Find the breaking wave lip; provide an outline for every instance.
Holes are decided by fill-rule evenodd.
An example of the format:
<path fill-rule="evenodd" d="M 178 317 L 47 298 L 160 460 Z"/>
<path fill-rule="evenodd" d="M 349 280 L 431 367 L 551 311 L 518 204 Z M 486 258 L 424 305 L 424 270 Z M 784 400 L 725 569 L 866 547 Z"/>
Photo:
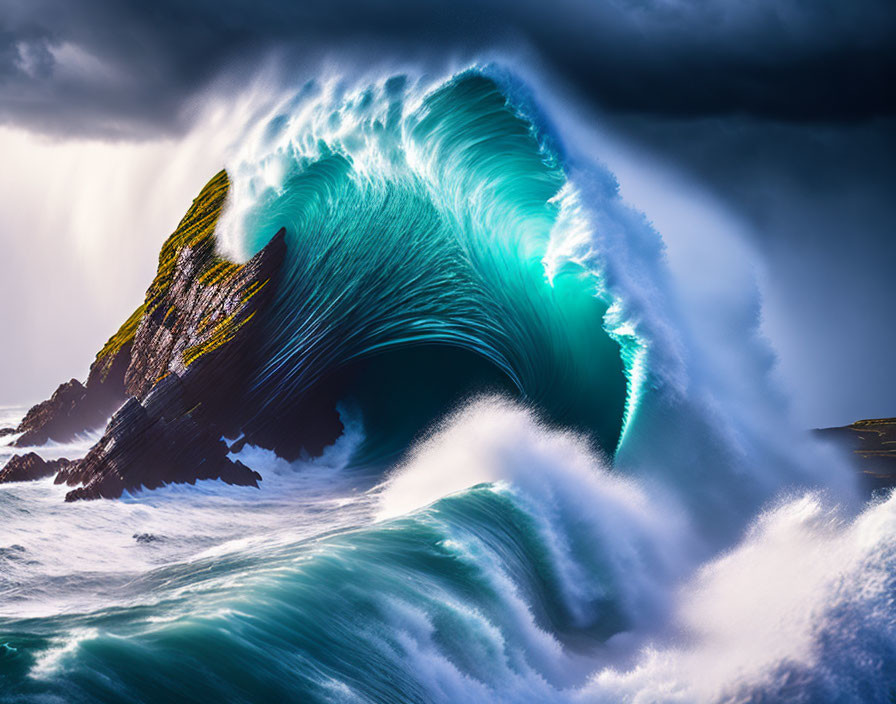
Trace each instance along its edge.
<path fill-rule="evenodd" d="M 390 418 L 381 436 L 404 424 L 422 429 L 459 398 L 483 384 L 523 395 L 559 421 L 588 430 L 608 453 L 616 449 L 632 397 L 627 388 L 626 365 L 612 321 L 618 310 L 604 293 L 599 271 L 562 254 L 563 244 L 579 226 L 574 191 L 564 172 L 561 157 L 522 106 L 509 103 L 496 78 L 471 69 L 430 90 L 403 76 L 390 77 L 381 85 L 348 91 L 336 84 L 311 87 L 273 111 L 228 169 L 234 176 L 231 197 L 218 231 L 226 250 L 244 258 L 256 253 L 280 226 L 286 225 L 289 254 L 261 334 L 264 364 L 252 380 L 265 412 L 284 408 L 328 385 L 365 408 L 372 442 L 376 442 L 375 421 L 400 409 L 405 418 Z M 411 384 L 426 386 L 431 399 L 397 397 L 385 409 L 377 401 Z M 419 419 L 406 418 L 411 407 Z"/>
<path fill-rule="evenodd" d="M 291 463 L 248 445 L 236 456 L 265 477 L 258 493 L 212 483 L 127 496 L 124 501 L 50 505 L 42 485 L 0 486 L 0 513 L 22 549 L 0 555 L 39 603 L 42 593 L 59 597 L 41 612 L 0 608 L 0 678 L 15 699 L 170 701 L 175 698 L 370 702 L 560 702 L 885 701 L 896 685 L 896 496 L 881 497 L 863 506 L 852 498 L 849 473 L 793 429 L 774 389 L 761 377 L 747 395 L 740 384 L 727 383 L 678 309 L 677 283 L 664 267 L 661 239 L 641 215 L 621 202 L 613 175 L 592 160 L 544 80 L 527 82 L 489 65 L 437 80 L 392 75 L 367 85 L 321 80 L 283 98 L 251 129 L 232 160 L 233 196 L 218 233 L 232 255 L 248 258 L 284 223 L 290 235 L 288 272 L 262 333 L 265 364 L 254 380 L 259 404 L 271 412 L 333 378 L 347 432 L 319 461 Z M 727 371 L 750 378 L 767 360 L 749 321 Z M 110 555 L 89 555 L 87 576 L 60 560 L 59 544 L 84 549 L 99 537 L 108 542 Z M 384 479 L 363 470 L 393 466 Z M 472 390 L 456 382 L 466 376 L 481 384 Z M 28 532 L 39 514 L 44 535 Z"/>
<path fill-rule="evenodd" d="M 688 325 L 663 258 L 663 241 L 641 214 L 621 202 L 615 177 L 588 154 L 588 145 L 569 140 L 579 135 L 543 81 L 530 84 L 499 66 L 489 64 L 436 80 L 403 74 L 355 85 L 341 77 L 312 82 L 277 101 L 247 134 L 228 166 L 234 186 L 218 231 L 226 252 L 243 259 L 257 252 L 284 223 L 290 248 L 286 271 L 262 331 L 264 364 L 253 381 L 263 412 L 276 412 L 324 385 L 335 397 L 358 401 L 367 423 L 368 454 L 390 461 L 455 404 L 483 389 L 519 395 L 557 424 L 588 433 L 618 467 L 650 477 L 668 463 L 666 448 L 676 447 L 675 482 L 687 482 L 692 511 L 703 515 L 709 533 L 725 526 L 719 545 L 730 541 L 775 492 L 789 486 L 828 486 L 858 507 L 851 475 L 796 430 L 766 374 L 770 352 L 756 338 L 756 316 L 743 320 L 743 350 L 724 359 L 724 370 L 701 347 L 700 331 Z M 430 403 L 404 391 L 423 386 Z M 746 291 L 746 307 L 759 300 L 754 291 Z M 749 390 L 733 379 L 756 378 Z"/>

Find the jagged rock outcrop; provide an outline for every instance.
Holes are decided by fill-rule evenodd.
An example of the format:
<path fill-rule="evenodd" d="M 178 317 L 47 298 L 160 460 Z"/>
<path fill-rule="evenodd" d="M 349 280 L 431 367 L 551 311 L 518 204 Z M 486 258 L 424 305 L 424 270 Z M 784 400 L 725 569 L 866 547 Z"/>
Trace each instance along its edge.
<path fill-rule="evenodd" d="M 7 463 L 0 473 L 0 483 L 4 483 L 36 480 L 54 475 L 61 470 L 68 468 L 71 464 L 70 460 L 64 458 L 50 461 L 45 460 L 35 453 L 31 452 L 26 454 L 13 456 Z"/>
<path fill-rule="evenodd" d="M 228 190 L 227 174 L 222 171 L 205 187 L 160 252 L 158 270 L 142 304 L 96 357 L 86 385 L 74 380 L 60 387 L 51 399 L 32 408 L 19 430 L 29 443 L 40 444 L 48 439 L 65 440 L 89 427 L 99 426 L 117 407 L 103 435 L 84 458 L 60 467 L 55 482 L 81 486 L 68 493 L 66 500 L 119 497 L 125 490 L 157 487 L 172 482 L 194 482 L 198 479 L 221 479 L 231 484 L 257 486 L 262 477 L 240 463 L 230 460 L 222 435 L 237 430 L 242 420 L 243 385 L 252 348 L 253 328 L 276 285 L 274 281 L 286 252 L 285 231 L 281 229 L 254 258 L 240 266 L 216 254 L 214 230 Z"/>
<path fill-rule="evenodd" d="M 239 426 L 242 382 L 248 376 L 247 355 L 251 353 L 253 323 L 269 299 L 286 251 L 285 232 L 282 228 L 260 252 L 244 265 L 236 265 L 217 256 L 213 231 L 226 191 L 227 177 L 223 173 L 211 181 L 160 253 L 159 271 L 147 293 L 144 312 L 133 338 L 130 364 L 123 379 L 130 399 L 112 418 L 103 437 L 83 459 L 57 477 L 57 482 L 84 485 L 68 493 L 66 500 L 120 496 L 125 489 L 153 488 L 172 482 L 193 482 L 199 479 L 219 479 L 232 484 L 256 486 L 262 477 L 238 462 L 231 461 L 221 436 Z"/>
<path fill-rule="evenodd" d="M 229 188 L 226 172 L 222 171 L 213 178 L 199 194 L 173 234 L 165 242 L 160 253 L 157 273 L 146 295 L 145 300 L 101 349 L 91 367 L 86 385 L 74 379 L 59 386 L 51 398 L 31 408 L 17 428 L 2 430 L 1 434 L 22 433 L 13 444 L 19 447 L 43 445 L 48 441 L 69 442 L 79 433 L 101 427 L 129 396 L 142 397 L 151 389 L 158 377 L 138 380 L 147 360 L 159 358 L 156 371 L 164 373 L 162 369 L 170 360 L 170 350 L 158 352 L 148 339 L 134 351 L 135 338 L 140 329 L 149 327 L 147 318 L 156 319 L 170 308 L 159 309 L 164 303 L 178 300 L 176 295 L 168 295 L 172 280 L 187 281 L 193 273 L 214 277 L 204 283 L 218 284 L 229 273 L 240 271 L 241 267 L 220 258 L 214 252 L 214 230 Z M 163 323 L 169 327 L 175 319 L 169 318 Z M 136 369 L 128 375 L 131 365 Z"/>
<path fill-rule="evenodd" d="M 66 501 L 101 498 L 117 498 L 126 490 L 132 491 L 141 488 L 153 489 L 169 483 L 192 483 L 200 479 L 220 479 L 230 484 L 257 487 L 262 477 L 241 463 L 229 459 L 227 446 L 216 433 L 216 429 L 196 419 L 185 407 L 183 385 L 176 375 L 170 375 L 149 395 L 143 405 L 133 397 L 114 415 L 103 437 L 84 458 L 59 472 L 55 480 L 57 484 L 84 485 L 67 493 Z"/>
<path fill-rule="evenodd" d="M 205 187 L 176 231 L 165 243 L 160 253 L 157 275 L 147 291 L 143 316 L 135 332 L 131 363 L 125 375 L 125 387 L 128 395 L 142 400 L 167 373 L 185 374 L 188 368 L 201 361 L 207 367 L 213 356 L 216 367 L 223 361 L 240 359 L 242 350 L 238 338 L 245 337 L 245 328 L 267 300 L 273 288 L 271 282 L 285 255 L 285 230 L 279 231 L 262 251 L 244 265 L 237 265 L 216 254 L 214 231 L 228 188 L 227 173 L 221 172 Z"/>
<path fill-rule="evenodd" d="M 242 382 L 248 376 L 246 358 L 252 339 L 252 328 L 257 315 L 267 303 L 274 288 L 271 284 L 286 254 L 285 231 L 281 229 L 263 250 L 246 264 L 234 268 L 225 276 L 212 277 L 202 271 L 220 270 L 220 265 L 209 261 L 209 254 L 201 249 L 185 248 L 179 256 L 175 275 L 169 287 L 141 324 L 135 337 L 133 359 L 125 378 L 129 394 L 142 400 L 171 374 L 182 379 L 185 397 L 190 406 L 199 404 L 211 423 L 226 424 L 224 418 L 231 416 L 232 404 L 239 396 Z"/>
<path fill-rule="evenodd" d="M 40 446 L 49 441 L 69 442 L 80 433 L 101 427 L 126 398 L 124 383 L 124 375 L 130 361 L 130 343 L 126 341 L 122 346 L 99 355 L 90 370 L 86 385 L 75 379 L 60 385 L 49 399 L 32 407 L 16 429 L 4 429 L 1 434 L 22 433 L 13 444 L 18 447 Z"/>
<path fill-rule="evenodd" d="M 823 429 L 815 431 L 825 437 L 833 440 L 850 451 L 855 466 L 861 474 L 864 483 L 869 490 L 883 489 L 896 486 L 896 418 L 861 420 L 844 427 Z"/>

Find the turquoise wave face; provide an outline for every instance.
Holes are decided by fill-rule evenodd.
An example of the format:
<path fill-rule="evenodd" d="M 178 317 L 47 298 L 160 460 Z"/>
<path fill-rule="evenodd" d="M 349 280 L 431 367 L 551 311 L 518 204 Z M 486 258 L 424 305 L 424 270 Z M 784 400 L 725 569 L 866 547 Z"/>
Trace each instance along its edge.
<path fill-rule="evenodd" d="M 163 550 L 219 522 L 215 545 L 196 553 L 160 555 L 155 570 L 57 572 L 58 554 L 29 590 L 3 602 L 17 617 L 0 616 L 0 702 L 246 702 L 453 704 L 724 701 L 812 702 L 884 702 L 892 693 L 895 654 L 892 595 L 896 587 L 896 496 L 873 503 L 862 517 L 847 521 L 813 495 L 796 498 L 765 514 L 741 543 L 684 579 L 694 569 L 675 508 L 602 464 L 582 439 L 547 429 L 507 401 L 481 401 L 452 418 L 440 437 L 430 438 L 382 489 L 356 494 L 337 468 L 308 477 L 314 464 L 281 476 L 267 472 L 260 496 L 246 496 L 244 489 L 163 490 L 160 496 L 126 505 L 99 501 L 81 514 L 87 524 L 64 525 L 68 531 L 94 541 L 99 534 L 115 548 L 122 524 L 158 511 L 153 523 L 165 532 L 132 550 Z M 30 490 L 32 502 L 9 502 L 16 494 L 0 494 L 4 526 L 21 522 L 23 505 L 34 509 L 34 496 L 55 487 L 18 486 L 23 498 Z M 15 578 L 23 573 L 16 563 L 44 556 L 30 547 L 0 551 L 5 570 Z M 49 502 L 42 520 L 72 520 Z M 429 504 L 446 486 L 468 486 Z"/>
<path fill-rule="evenodd" d="M 267 476 L 260 498 L 224 488 L 222 496 L 166 492 L 156 498 L 154 508 L 170 514 L 155 542 L 160 549 L 208 523 L 208 516 L 193 518 L 190 511 L 228 510 L 227 527 L 242 539 L 120 582 L 89 611 L 2 620 L 4 650 L 0 649 L 0 679 L 12 699 L 61 698 L 68 702 L 272 701 L 351 702 L 565 701 L 587 677 L 587 654 L 654 613 L 645 597 L 652 573 L 662 574 L 669 551 L 657 529 L 670 527 L 662 507 L 642 513 L 637 487 L 601 468 L 581 440 L 541 428 L 527 413 L 504 401 L 479 402 L 470 415 L 455 417 L 448 436 L 433 439 L 387 486 L 358 496 L 336 469 L 308 478 L 311 467 L 279 477 Z M 473 467 L 492 455 L 492 468 L 473 468 L 473 487 L 431 503 L 415 489 Z M 253 537 L 244 524 L 254 518 L 279 526 Z M 438 466 L 454 448 L 464 448 L 457 467 Z M 118 510 L 121 504 L 103 501 L 96 510 Z M 98 573 L 91 573 L 80 586 L 90 591 Z M 420 507 L 419 511 L 389 520 L 391 513 Z M 583 512 L 584 507 L 600 509 L 596 518 Z"/>
<path fill-rule="evenodd" d="M 527 662 L 547 640 L 536 628 L 570 630 L 574 618 L 561 596 L 560 577 L 548 558 L 549 549 L 533 522 L 511 497 L 483 488 L 458 499 L 447 499 L 417 517 L 394 522 L 385 530 L 367 530 L 317 544 L 296 544 L 261 559 L 246 556 L 203 560 L 164 571 L 171 583 L 192 583 L 191 607 L 169 587 L 158 589 L 159 604 L 146 608 L 112 609 L 83 618 L 46 619 L 36 634 L 34 622 L 7 624 L 6 649 L 0 652 L 0 674 L 21 697 L 58 696 L 69 702 L 116 701 L 167 702 L 176 701 L 421 702 L 468 700 L 466 696 L 496 686 L 525 691 L 546 675 L 555 681 L 541 684 L 544 695 L 565 682 L 561 663 L 547 653 L 533 663 Z M 77 646 L 70 655 L 63 652 L 51 676 L 32 679 L 26 673 L 46 667 L 29 655 L 59 647 L 52 634 L 69 633 Z M 594 612 L 589 627 L 603 636 L 620 626 L 618 607 L 609 596 Z M 445 682 L 414 667 L 413 663 L 445 670 Z M 530 605 L 537 609 L 535 620 L 523 616 Z M 508 638 L 508 653 L 502 653 L 501 638 Z M 241 584 L 239 591 L 227 586 L 232 579 Z M 454 691 L 437 694 L 446 685 Z"/>
<path fill-rule="evenodd" d="M 599 274 L 569 260 L 546 266 L 550 246 L 564 237 L 563 194 L 568 185 L 559 153 L 549 147 L 522 107 L 511 103 L 495 80 L 473 70 L 456 77 L 412 105 L 412 91 L 401 76 L 387 82 L 379 95 L 369 91 L 329 102 L 316 121 L 298 122 L 285 114 L 271 120 L 258 140 L 264 158 L 254 160 L 251 178 L 236 168 L 236 180 L 250 183 L 249 190 L 235 191 L 239 247 L 244 256 L 256 252 L 282 225 L 288 229 L 289 253 L 277 298 L 264 323 L 261 372 L 252 381 L 267 414 L 319 397 L 358 403 L 368 424 L 368 452 L 394 452 L 463 397 L 485 390 L 512 391 L 541 409 L 553 421 L 590 432 L 604 450 L 612 452 L 618 443 L 626 401 L 626 380 L 619 347 L 603 328 L 609 301 L 601 300 Z M 293 112 L 303 113 L 301 95 Z"/>
<path fill-rule="evenodd" d="M 718 382 L 696 335 L 677 312 L 677 288 L 666 278 L 659 236 L 618 198 L 612 174 L 559 151 L 537 113 L 508 81 L 472 70 L 430 89 L 397 77 L 355 94 L 336 85 L 310 85 L 247 138 L 242 162 L 230 165 L 232 198 L 218 232 L 232 254 L 248 258 L 284 225 L 289 233 L 287 268 L 261 329 L 253 396 L 262 417 L 306 405 L 339 404 L 347 432 L 318 459 L 290 462 L 249 444 L 235 456 L 265 477 L 258 490 L 200 481 L 112 501 L 64 503 L 65 488 L 47 481 L 0 486 L 0 702 L 482 702 L 551 702 L 888 701 L 895 689 L 896 496 L 877 498 L 860 513 L 795 488 L 808 485 L 842 498 L 845 475 L 788 428 L 776 398 L 766 402 L 761 378 L 747 397 Z M 437 417 L 443 422 L 383 478 L 380 469 Z M 755 380 L 756 358 L 740 366 L 725 349 L 724 377 Z M 731 344 L 753 354 L 751 327 Z M 612 470 L 588 439 L 617 454 Z M 482 397 L 444 416 L 465 395 Z M 505 397 L 522 397 L 538 414 Z"/>

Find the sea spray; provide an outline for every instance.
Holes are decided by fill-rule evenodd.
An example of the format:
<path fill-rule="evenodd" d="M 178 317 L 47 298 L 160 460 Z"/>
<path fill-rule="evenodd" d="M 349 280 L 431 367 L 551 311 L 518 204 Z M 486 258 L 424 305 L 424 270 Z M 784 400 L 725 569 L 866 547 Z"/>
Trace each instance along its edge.
<path fill-rule="evenodd" d="M 264 354 L 254 383 L 258 408 L 275 412 L 339 375 L 339 408 L 347 432 L 322 458 L 291 463 L 250 445 L 235 455 L 263 475 L 260 491 L 204 482 L 105 501 L 66 505 L 51 482 L 0 486 L 2 605 L 0 609 L 0 695 L 4 700 L 127 701 L 563 702 L 886 701 L 894 688 L 894 497 L 882 497 L 860 508 L 844 468 L 795 431 L 765 373 L 770 352 L 755 335 L 756 315 L 722 315 L 696 324 L 664 263 L 662 240 L 641 214 L 621 202 L 613 175 L 598 164 L 550 90 L 491 67 L 424 82 L 406 74 L 363 83 L 322 81 L 273 100 L 278 107 L 247 129 L 229 166 L 234 195 L 219 233 L 231 253 L 247 258 L 283 225 L 290 239 L 290 269 L 262 333 Z M 721 336 L 732 343 L 725 354 L 706 352 Z"/>
<path fill-rule="evenodd" d="M 681 702 L 757 701 L 818 702 L 886 702 L 895 695 L 896 619 L 892 601 L 896 586 L 896 496 L 871 502 L 861 516 L 849 518 L 819 495 L 811 493 L 783 501 L 759 517 L 742 542 L 727 554 L 705 565 L 677 595 L 674 616 L 678 637 L 645 648 L 640 662 L 626 672 L 611 668 L 599 673 L 583 691 L 581 701 Z"/>
<path fill-rule="evenodd" d="M 730 552 L 700 567 L 691 526 L 660 487 L 641 486 L 613 474 L 582 438 L 545 426 L 528 410 L 501 399 L 480 399 L 445 422 L 386 483 L 367 492 L 369 510 L 349 531 L 333 522 L 350 503 L 324 512 L 314 493 L 290 503 L 267 503 L 265 513 L 331 526 L 325 534 L 266 530 L 256 538 L 234 539 L 146 574 L 117 609 L 45 619 L 46 628 L 64 635 L 35 641 L 17 633 L 29 621 L 6 619 L 10 656 L 5 673 L 27 672 L 14 692 L 65 695 L 69 701 L 137 698 L 160 702 L 175 696 L 234 698 L 282 697 L 313 701 L 623 701 L 716 702 L 764 691 L 769 698 L 800 701 L 801 691 L 858 703 L 886 692 L 894 650 L 892 613 L 894 500 L 873 502 L 863 515 L 853 520 L 812 493 L 771 507 Z M 200 496 L 182 493 L 139 504 L 145 512 L 200 510 Z M 457 471 L 463 480 L 441 484 L 448 496 L 422 493 L 418 477 Z M 251 503 L 223 488 L 231 509 L 249 513 Z M 185 665 L 202 677 L 186 683 L 178 674 Z M 316 496 L 338 496 L 338 482 Z M 118 504 L 102 502 L 97 520 Z M 217 527 L 223 537 L 239 515 Z M 103 530 L 118 533 L 110 521 Z"/>
<path fill-rule="evenodd" d="M 600 273 L 552 255 L 551 271 L 544 269 L 549 245 L 575 226 L 559 196 L 568 185 L 558 156 L 491 78 L 478 71 L 466 72 L 425 93 L 409 77 L 395 76 L 378 85 L 338 91 L 329 85 L 284 102 L 294 111 L 288 116 L 274 109 L 268 129 L 259 131 L 229 167 L 234 179 L 232 200 L 219 227 L 226 251 L 247 257 L 258 250 L 281 225 L 286 227 L 291 254 L 272 310 L 265 317 L 263 346 L 265 362 L 253 381 L 263 410 L 286 408 L 322 386 L 340 386 L 337 394 L 369 405 L 364 386 L 370 377 L 388 376 L 389 408 L 367 409 L 369 418 L 395 414 L 380 442 L 388 445 L 408 410 L 407 386 L 424 386 L 438 402 L 419 410 L 418 432 L 466 394 L 479 390 L 469 383 L 485 374 L 471 368 L 473 356 L 493 369 L 488 385 L 513 388 L 559 422 L 589 432 L 610 453 L 617 446 L 628 396 L 619 347 L 603 326 L 610 300 L 601 298 Z M 426 362 L 430 353 L 443 355 L 446 347 L 458 356 L 433 367 Z M 446 378 L 458 393 L 442 398 L 435 387 Z M 411 362 L 408 349 L 423 349 Z"/>

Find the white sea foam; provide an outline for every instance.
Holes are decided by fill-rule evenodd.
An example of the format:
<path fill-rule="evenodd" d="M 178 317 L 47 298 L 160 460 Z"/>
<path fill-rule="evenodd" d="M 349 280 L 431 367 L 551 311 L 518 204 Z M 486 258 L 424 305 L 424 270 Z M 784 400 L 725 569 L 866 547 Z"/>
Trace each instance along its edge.
<path fill-rule="evenodd" d="M 542 426 L 524 409 L 502 400 L 484 399 L 457 413 L 417 448 L 382 488 L 377 516 L 382 520 L 425 507 L 442 497 L 484 483 L 513 493 L 536 521 L 561 579 L 562 599 L 583 625 L 589 622 L 588 606 L 609 593 L 619 598 L 631 620 L 631 630 L 610 641 L 611 649 L 593 660 L 588 684 L 563 691 L 544 687 L 543 673 L 581 671 L 582 665 L 569 653 L 537 646 L 540 631 L 525 608 L 519 613 L 519 637 L 540 664 L 519 682 L 520 672 L 502 671 L 504 700 L 516 701 L 511 684 L 548 701 L 651 702 L 693 703 L 750 700 L 761 693 L 770 701 L 870 701 L 888 691 L 896 664 L 896 612 L 892 606 L 896 585 L 896 496 L 872 502 L 855 518 L 820 492 L 782 497 L 752 522 L 743 538 L 728 551 L 703 562 L 701 540 L 681 512 L 673 511 L 668 490 L 613 476 L 580 438 Z M 431 627 L 406 624 L 429 659 L 425 666 L 444 687 L 445 680 L 474 701 L 486 699 L 454 669 L 432 641 Z M 515 585 L 505 582 L 502 590 L 514 604 Z M 487 555 L 473 555 L 477 564 L 488 565 Z M 600 661 L 622 657 L 616 666 Z M 481 637 L 499 642 L 501 634 Z"/>
<path fill-rule="evenodd" d="M 546 426 L 529 410 L 501 399 L 481 399 L 447 419 L 372 493 L 355 492 L 343 470 L 360 438 L 354 427 L 317 462 L 289 463 L 249 445 L 236 456 L 265 476 L 259 491 L 210 482 L 124 497 L 123 501 L 63 504 L 64 488 L 47 481 L 0 487 L 1 547 L 19 546 L 30 561 L 11 559 L 1 574 L 3 617 L 37 616 L 145 602 L 157 597 L 127 585 L 138 578 L 168 580 L 164 568 L 177 564 L 202 576 L 218 561 L 256 558 L 275 574 L 281 545 L 360 526 L 389 531 L 395 519 L 484 483 L 522 508 L 537 532 L 556 582 L 556 596 L 577 627 L 594 626 L 609 603 L 623 615 L 621 629 L 597 652 L 572 654 L 538 622 L 518 583 L 499 569 L 484 539 L 454 534 L 440 546 L 478 568 L 502 598 L 504 628 L 451 593 L 437 594 L 473 637 L 463 644 L 484 664 L 475 678 L 450 658 L 430 612 L 413 603 L 388 601 L 389 651 L 397 642 L 406 648 L 405 673 L 435 701 L 715 702 L 720 701 L 885 701 L 896 676 L 894 585 L 896 570 L 896 497 L 861 506 L 843 464 L 797 431 L 769 374 L 774 356 L 758 334 L 759 296 L 744 276 L 750 264 L 720 258 L 710 285 L 689 280 L 665 262 L 662 240 L 647 221 L 618 198 L 612 174 L 594 163 L 594 137 L 546 82 L 532 79 L 569 156 L 568 183 L 555 201 L 561 210 L 544 262 L 547 279 L 568 260 L 593 268 L 613 303 L 605 325 L 638 345 L 629 372 L 637 375 L 636 405 L 614 466 L 594 452 L 586 438 Z M 282 159 L 317 155 L 319 137 L 349 145 L 361 175 L 388 167 L 383 145 L 347 110 L 331 123 L 331 107 L 345 96 L 338 81 L 326 79 L 304 100 L 276 97 L 265 105 L 232 161 L 233 195 L 219 232 L 227 250 L 245 258 L 239 218 L 264 192 L 282 187 Z M 38 662 L 38 673 L 52 670 L 88 632 L 76 631 Z M 385 115 L 384 79 L 376 80 L 373 113 Z M 408 149 L 407 158 L 415 173 L 430 168 L 425 155 Z M 225 578 L 231 586 L 262 571 L 254 564 Z M 692 249 L 713 243 L 714 231 L 694 231 Z M 428 88 L 422 80 L 409 93 L 405 114 Z M 172 589 L 202 591 L 205 583 L 198 577 Z M 280 132 L 269 129 L 284 109 L 287 117 Z M 136 543 L 138 533 L 159 539 Z"/>
<path fill-rule="evenodd" d="M 347 432 L 317 460 L 288 463 L 270 451 L 248 446 L 234 457 L 263 475 L 258 489 L 230 486 L 216 480 L 199 481 L 194 485 L 171 485 L 149 492 L 126 493 L 120 500 L 64 502 L 69 486 L 53 484 L 52 479 L 0 485 L 0 549 L 15 546 L 15 559 L 5 561 L 0 578 L 0 593 L 7 597 L 0 606 L 0 617 L 47 616 L 73 609 L 90 609 L 154 599 L 153 595 L 130 591 L 125 586 L 136 577 L 168 565 L 214 559 L 241 552 L 249 553 L 307 538 L 325 530 L 356 525 L 370 515 L 371 502 L 355 491 L 351 478 L 341 474 L 352 448 L 364 438 L 359 418 L 344 413 Z M 77 444 L 36 448 L 43 455 L 63 454 L 72 457 Z"/>
<path fill-rule="evenodd" d="M 674 616 L 681 633 L 679 643 L 645 648 L 642 661 L 630 671 L 606 670 L 596 675 L 581 698 L 609 702 L 704 702 L 735 701 L 856 702 L 885 701 L 892 693 L 896 654 L 896 615 L 892 604 L 896 586 L 896 496 L 872 505 L 852 521 L 816 495 L 809 494 L 784 503 L 759 517 L 744 540 L 729 553 L 705 565 L 680 593 Z"/>
<path fill-rule="evenodd" d="M 634 622 L 660 618 L 664 592 L 688 567 L 694 538 L 670 494 L 657 485 L 651 490 L 613 472 L 582 437 L 543 426 L 530 411 L 506 400 L 487 398 L 476 401 L 447 420 L 440 429 L 412 452 L 410 459 L 389 478 L 381 493 L 377 517 L 382 520 L 422 508 L 440 498 L 486 482 L 512 492 L 535 521 L 546 545 L 550 548 L 568 607 L 582 628 L 596 619 L 589 606 L 608 596 L 623 604 L 623 609 Z"/>

